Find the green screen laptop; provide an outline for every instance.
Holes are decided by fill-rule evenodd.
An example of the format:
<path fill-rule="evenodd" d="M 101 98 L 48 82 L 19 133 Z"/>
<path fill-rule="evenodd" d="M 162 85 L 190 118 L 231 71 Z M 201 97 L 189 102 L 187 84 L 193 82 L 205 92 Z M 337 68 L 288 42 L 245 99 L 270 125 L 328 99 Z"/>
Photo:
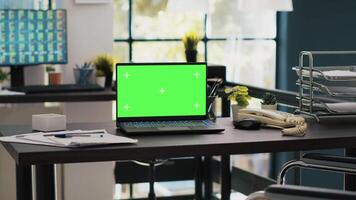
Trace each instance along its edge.
<path fill-rule="evenodd" d="M 119 63 L 116 67 L 117 89 L 117 101 L 116 112 L 117 126 L 127 133 L 150 133 L 181 132 L 206 133 L 223 131 L 223 129 L 217 128 L 213 122 L 207 120 L 207 98 L 206 94 L 207 78 L 207 68 L 206 63 L 139 63 L 123 64 Z"/>

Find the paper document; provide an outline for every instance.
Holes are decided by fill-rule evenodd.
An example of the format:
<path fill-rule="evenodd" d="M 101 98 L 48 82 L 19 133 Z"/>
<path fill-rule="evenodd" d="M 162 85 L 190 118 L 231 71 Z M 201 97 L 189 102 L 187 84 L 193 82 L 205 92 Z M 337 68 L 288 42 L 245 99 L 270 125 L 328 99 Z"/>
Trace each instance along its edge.
<path fill-rule="evenodd" d="M 331 70 L 329 71 L 324 71 L 324 73 L 323 71 L 324 75 L 328 76 L 339 77 L 356 77 L 356 72 L 352 71 L 336 70 Z"/>
<path fill-rule="evenodd" d="M 8 142 L 30 144 L 41 145 L 61 147 L 73 147 L 94 146 L 112 144 L 137 143 L 137 140 L 125 137 L 113 135 L 106 132 L 106 130 L 101 129 L 99 130 L 78 130 L 70 131 L 48 132 L 43 132 L 29 133 L 11 136 L 5 137 L 0 137 L 0 142 Z"/>
<path fill-rule="evenodd" d="M 326 103 L 327 107 L 332 111 L 336 113 L 347 113 L 354 112 L 356 109 L 356 103 L 354 102 L 344 102 L 340 103 Z"/>

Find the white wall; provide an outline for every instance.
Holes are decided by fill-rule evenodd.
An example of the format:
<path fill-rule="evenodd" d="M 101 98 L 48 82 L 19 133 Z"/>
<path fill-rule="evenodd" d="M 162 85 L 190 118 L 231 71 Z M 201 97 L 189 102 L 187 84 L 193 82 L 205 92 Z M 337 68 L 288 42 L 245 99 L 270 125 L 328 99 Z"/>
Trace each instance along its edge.
<path fill-rule="evenodd" d="M 74 83 L 73 70 L 72 70 L 75 64 L 82 64 L 93 59 L 97 55 L 101 53 L 112 53 L 113 47 L 113 3 L 89 5 L 85 4 L 75 4 L 73 0 L 64 1 L 64 6 L 67 10 L 68 20 L 67 24 L 68 32 L 68 64 L 63 67 L 64 73 L 64 81 L 67 83 Z"/>
<path fill-rule="evenodd" d="M 63 83 L 74 83 L 73 68 L 76 64 L 82 64 L 91 60 L 97 55 L 103 53 L 112 53 L 113 39 L 113 3 L 95 5 L 75 4 L 75 0 L 60 0 L 60 7 L 67 9 L 68 19 L 67 25 L 68 31 L 68 64 L 64 65 L 60 67 L 63 73 Z M 109 200 L 113 198 L 114 175 L 113 171 L 114 165 L 113 161 L 104 163 L 74 164 L 57 166 L 59 174 L 59 187 L 58 200 L 76 200 L 80 199 L 91 200 Z M 67 116 L 67 122 L 95 122 L 108 121 L 112 120 L 112 102 L 81 102 L 79 103 L 67 103 L 63 104 L 63 111 Z M 0 124 L 29 124 L 32 113 L 61 112 L 61 108 L 53 109 L 44 108 L 42 104 L 24 104 L 22 105 L 13 105 L 0 109 L 0 114 L 2 113 L 0 120 Z M 15 169 L 15 164 L 12 158 L 5 151 L 1 144 L 0 147 L 0 199 L 12 200 L 16 200 Z M 34 73 L 37 77 L 39 71 L 43 74 L 43 68 L 34 67 L 30 69 L 26 69 L 26 84 L 37 84 L 44 81 L 33 76 Z"/>
<path fill-rule="evenodd" d="M 73 69 L 75 65 L 90 61 L 97 55 L 103 53 L 112 53 L 113 43 L 113 3 L 93 5 L 81 4 L 75 4 L 74 0 L 66 0 L 64 3 L 64 8 L 67 9 L 68 21 L 67 25 L 68 29 L 68 64 L 63 67 L 64 83 L 74 83 Z M 105 200 L 109 200 L 113 199 L 114 187 L 114 162 L 103 162 L 105 163 L 71 164 L 62 165 L 62 180 L 63 190 L 59 195 L 64 200 L 76 200 L 80 199 L 91 200 L 95 200 L 100 199 Z M 67 116 L 68 122 L 93 122 L 108 121 L 112 120 L 112 102 L 82 102 L 80 103 L 64 103 L 64 111 Z"/>
<path fill-rule="evenodd" d="M 7 152 L 2 144 L 0 144 L 0 199 L 9 200 L 15 200 L 16 198 L 16 178 L 15 173 L 16 175 L 16 165 L 14 161 L 11 157 Z"/>

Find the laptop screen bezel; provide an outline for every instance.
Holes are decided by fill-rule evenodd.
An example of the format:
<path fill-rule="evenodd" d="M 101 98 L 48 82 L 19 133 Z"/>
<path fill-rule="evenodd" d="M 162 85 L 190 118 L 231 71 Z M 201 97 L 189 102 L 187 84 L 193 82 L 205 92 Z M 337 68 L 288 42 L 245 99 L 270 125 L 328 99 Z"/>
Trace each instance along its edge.
<path fill-rule="evenodd" d="M 117 79 L 116 85 L 115 96 L 116 94 L 115 100 L 116 98 L 116 106 L 115 110 L 116 122 L 123 122 L 144 121 L 162 121 L 183 120 L 202 120 L 207 119 L 208 114 L 207 112 L 208 108 L 207 99 L 208 101 L 207 94 L 207 87 L 205 87 L 206 89 L 205 102 L 206 106 L 205 113 L 204 115 L 199 115 L 167 116 L 144 117 L 118 117 L 118 89 L 117 84 L 120 84 L 118 78 L 118 67 L 127 67 L 140 65 L 144 66 L 161 65 L 182 65 L 182 67 L 189 65 L 204 65 L 206 69 L 205 74 L 206 74 L 205 81 L 207 85 L 207 63 L 205 62 L 185 63 L 187 62 L 168 62 L 166 63 L 162 62 L 158 62 L 152 63 L 154 62 L 150 63 L 117 63 L 116 66 L 116 81 Z"/>

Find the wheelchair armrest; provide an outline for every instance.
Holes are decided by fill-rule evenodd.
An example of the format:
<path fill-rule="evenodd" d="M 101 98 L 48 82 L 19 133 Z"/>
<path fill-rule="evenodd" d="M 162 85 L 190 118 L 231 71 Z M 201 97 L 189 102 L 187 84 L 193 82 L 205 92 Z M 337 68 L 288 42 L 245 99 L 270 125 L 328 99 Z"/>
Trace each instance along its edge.
<path fill-rule="evenodd" d="M 267 199 L 266 199 L 265 192 L 263 191 L 259 191 L 255 192 L 249 195 L 245 200 L 269 200 Z"/>
<path fill-rule="evenodd" d="M 301 160 L 306 163 L 310 164 L 314 164 L 326 166 L 338 167 L 352 169 L 356 169 L 356 158 L 339 156 L 325 154 L 315 153 L 307 153 L 303 155 Z"/>
<path fill-rule="evenodd" d="M 277 183 L 281 184 L 285 184 L 285 176 L 288 170 L 294 167 L 298 167 L 314 169 L 318 169 L 337 172 L 356 174 L 356 158 L 348 157 L 344 157 L 324 154 L 316 153 L 307 153 L 302 156 L 301 160 L 295 160 L 287 162 L 282 168 L 279 174 L 277 179 Z"/>
<path fill-rule="evenodd" d="M 299 200 L 304 199 L 306 200 L 310 198 L 311 199 L 321 199 L 330 200 L 335 199 L 352 200 L 356 199 L 356 192 L 336 190 L 311 187 L 300 186 L 288 185 L 271 185 L 265 189 L 265 196 L 269 199 L 278 199 Z"/>

